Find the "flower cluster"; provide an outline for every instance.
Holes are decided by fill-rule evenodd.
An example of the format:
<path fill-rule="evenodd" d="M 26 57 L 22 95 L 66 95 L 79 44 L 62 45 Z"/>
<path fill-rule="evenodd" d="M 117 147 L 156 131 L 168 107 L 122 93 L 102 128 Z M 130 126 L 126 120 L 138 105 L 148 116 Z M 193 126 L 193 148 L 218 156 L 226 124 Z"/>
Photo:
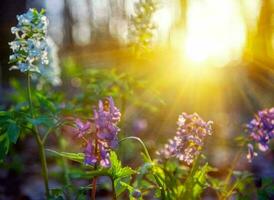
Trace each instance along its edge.
<path fill-rule="evenodd" d="M 247 129 L 253 142 L 255 142 L 257 145 L 260 151 L 267 151 L 269 148 L 269 142 L 274 136 L 274 107 L 271 107 L 273 108 L 263 110 L 258 112 L 258 113 L 247 125 Z M 253 144 L 248 144 L 248 153 L 247 157 L 250 162 L 253 158 L 253 157 L 257 155 L 254 151 L 254 149 Z"/>
<path fill-rule="evenodd" d="M 35 9 L 29 9 L 26 13 L 17 16 L 18 22 L 17 26 L 11 28 L 11 32 L 15 35 L 15 40 L 9 43 L 11 49 L 12 49 L 13 53 L 10 57 L 10 62 L 16 65 L 10 68 L 12 69 L 18 69 L 22 72 L 27 72 L 27 71 L 40 73 L 39 66 L 48 64 L 48 45 L 46 40 L 46 36 L 48 24 L 48 20 L 44 14 L 44 9 L 40 13 Z"/>
<path fill-rule="evenodd" d="M 109 147 L 114 148 L 116 148 L 118 144 L 118 139 L 117 135 L 120 130 L 117 126 L 117 124 L 120 120 L 121 113 L 120 112 L 115 106 L 112 98 L 110 97 L 105 102 L 99 101 L 98 109 L 96 110 L 95 108 L 94 113 L 94 115 L 95 123 L 97 131 L 97 137 L 101 140 L 105 141 Z"/>
<path fill-rule="evenodd" d="M 98 108 L 94 110 L 94 117 L 93 122 L 94 120 L 95 131 L 93 135 L 92 133 L 90 138 L 86 138 L 87 135 L 92 132 L 91 129 L 91 125 L 92 125 L 89 121 L 85 123 L 78 119 L 76 120 L 77 130 L 78 137 L 84 139 L 86 143 L 85 154 L 85 159 L 84 163 L 90 165 L 95 165 L 99 164 L 103 167 L 110 167 L 109 155 L 109 151 L 116 148 L 118 144 L 118 133 L 120 129 L 118 128 L 117 124 L 120 120 L 121 115 L 119 110 L 115 107 L 112 97 L 108 97 L 105 102 L 99 101 Z"/>
<path fill-rule="evenodd" d="M 208 135 L 212 135 L 212 131 L 211 124 L 212 126 L 212 121 L 205 122 L 197 113 L 192 114 L 182 113 L 179 118 L 177 123 L 178 127 L 176 135 L 173 139 L 169 140 L 169 144 L 166 144 L 164 148 L 156 153 L 161 156 L 161 158 L 167 159 L 173 157 L 177 158 L 181 161 L 185 162 L 189 165 L 191 164 L 197 155 L 199 155 L 203 145 L 204 145 L 204 138 Z"/>

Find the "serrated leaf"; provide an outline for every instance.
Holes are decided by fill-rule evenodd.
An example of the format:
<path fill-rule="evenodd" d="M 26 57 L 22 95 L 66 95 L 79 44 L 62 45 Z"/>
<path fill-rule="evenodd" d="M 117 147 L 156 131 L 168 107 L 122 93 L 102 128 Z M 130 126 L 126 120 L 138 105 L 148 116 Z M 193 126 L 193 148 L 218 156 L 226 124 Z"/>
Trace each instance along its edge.
<path fill-rule="evenodd" d="M 109 172 L 112 176 L 113 179 L 115 179 L 127 177 L 137 172 L 135 171 L 129 167 L 122 167 L 121 163 L 118 159 L 116 153 L 112 151 L 111 153 L 110 151 L 110 157 L 111 167 L 109 168 Z"/>
<path fill-rule="evenodd" d="M 131 175 L 136 173 L 136 171 L 129 167 L 124 167 L 119 171 L 118 175 L 120 178 L 127 177 Z"/>

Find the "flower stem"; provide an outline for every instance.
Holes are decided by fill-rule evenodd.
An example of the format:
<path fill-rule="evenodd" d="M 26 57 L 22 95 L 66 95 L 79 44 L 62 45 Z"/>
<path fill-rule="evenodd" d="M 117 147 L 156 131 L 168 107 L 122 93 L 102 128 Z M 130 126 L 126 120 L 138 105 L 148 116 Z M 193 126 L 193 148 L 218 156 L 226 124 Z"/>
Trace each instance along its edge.
<path fill-rule="evenodd" d="M 236 165 L 241 157 L 243 149 L 243 147 L 240 149 L 239 149 L 235 156 L 233 161 L 232 162 L 231 166 L 224 182 L 225 188 L 225 192 L 228 189 L 231 177 L 232 177 L 233 171 L 236 166 Z M 223 195 L 220 195 L 223 197 L 220 199 L 224 199 L 224 200 L 228 198 L 231 194 L 232 193 L 234 188 L 235 188 L 234 184 L 229 191 Z"/>
<path fill-rule="evenodd" d="M 117 200 L 116 193 L 115 189 L 114 180 L 115 179 L 111 178 L 112 188 L 112 198 L 113 200 Z"/>
<path fill-rule="evenodd" d="M 185 184 L 184 184 L 186 188 L 184 193 L 182 199 L 189 199 L 194 198 L 191 195 L 193 191 L 193 186 L 194 186 L 192 182 L 191 182 L 196 172 L 199 168 L 199 163 L 201 156 L 201 154 L 199 154 L 199 155 L 195 157 L 193 164 L 189 173 L 185 181 Z"/>
<path fill-rule="evenodd" d="M 96 185 L 97 177 L 95 177 L 97 176 L 93 177 L 92 182 L 92 188 L 91 195 L 91 199 L 94 200 L 96 199 Z M 95 137 L 95 144 L 94 153 L 97 158 L 98 155 L 98 146 L 97 135 L 97 131 L 99 130 L 96 130 Z M 97 166 L 98 164 L 97 162 L 95 165 L 95 170 L 97 170 Z M 96 161 L 98 162 L 98 160 Z"/>
<path fill-rule="evenodd" d="M 130 137 L 126 137 L 120 140 L 119 143 L 126 140 L 130 139 L 138 141 L 142 146 L 144 150 L 144 152 L 150 163 L 154 163 L 153 162 L 151 158 L 147 148 L 143 141 L 139 138 L 134 136 L 128 136 Z M 162 200 L 163 199 L 165 199 L 165 191 L 163 186 L 158 176 L 153 173 L 153 175 L 161 191 Z"/>
<path fill-rule="evenodd" d="M 138 141 L 142 146 L 144 150 L 146 156 L 152 164 L 152 160 L 147 149 L 147 148 L 144 143 L 140 138 L 133 136 L 128 136 L 130 137 L 126 137 L 120 140 L 119 142 L 126 141 L 124 140 L 132 139 Z"/>
<path fill-rule="evenodd" d="M 63 171 L 63 180 L 66 186 L 70 186 L 71 184 L 70 178 L 69 175 L 69 169 L 67 161 L 63 156 L 61 159 L 61 160 Z M 56 133 L 58 141 L 59 149 L 62 151 L 64 151 L 66 146 L 67 146 L 65 140 L 61 135 L 60 130 L 58 127 L 56 130 Z M 66 198 L 67 200 L 71 200 L 72 194 L 70 187 L 67 189 L 66 190 L 66 194 L 67 192 Z M 44 136 L 43 140 L 45 138 Z"/>
<path fill-rule="evenodd" d="M 45 189 L 46 197 L 49 198 L 49 191 L 48 180 L 48 176 L 47 163 L 46 158 L 44 145 L 39 134 L 37 126 L 34 125 L 34 134 L 38 147 L 40 160 L 42 168 L 42 177 L 43 175 Z M 34 115 L 32 102 L 31 87 L 31 77 L 29 71 L 27 74 L 27 85 L 28 101 L 30 109 L 32 119 L 34 119 Z"/>
<path fill-rule="evenodd" d="M 95 176 L 92 180 L 92 185 L 91 198 L 92 200 L 96 200 L 96 182 L 97 178 Z"/>

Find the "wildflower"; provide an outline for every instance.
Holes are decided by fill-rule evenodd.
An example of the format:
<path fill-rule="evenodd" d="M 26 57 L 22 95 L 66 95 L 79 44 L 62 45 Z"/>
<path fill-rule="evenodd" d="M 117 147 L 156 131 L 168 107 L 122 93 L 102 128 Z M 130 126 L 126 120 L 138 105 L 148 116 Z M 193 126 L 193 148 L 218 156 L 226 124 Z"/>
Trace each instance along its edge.
<path fill-rule="evenodd" d="M 85 158 L 84 163 L 88 165 L 95 165 L 97 162 L 97 157 L 94 152 L 94 145 L 92 143 L 88 142 L 84 152 L 85 154 Z"/>
<path fill-rule="evenodd" d="M 88 142 L 87 146 L 86 147 L 84 152 L 85 154 L 84 164 L 89 165 L 94 165 L 98 164 L 103 167 L 109 167 L 110 165 L 109 155 L 109 151 L 104 147 L 102 143 L 100 143 L 100 142 L 96 144 L 94 142 L 96 141 L 91 141 L 93 142 Z"/>
<path fill-rule="evenodd" d="M 91 123 L 89 122 L 83 123 L 80 119 L 76 119 L 75 122 L 77 126 L 78 130 L 77 128 L 77 133 L 79 138 L 82 137 L 88 133 L 91 126 Z"/>
<path fill-rule="evenodd" d="M 113 99 L 110 96 L 105 103 L 105 106 L 102 101 L 99 101 L 98 108 L 98 110 L 95 109 L 94 112 L 95 125 L 98 131 L 97 135 L 99 139 L 106 141 L 108 146 L 112 148 L 116 148 L 118 144 L 118 139 L 117 135 L 120 130 L 117 126 L 117 124 L 119 121 L 121 116 L 120 112 L 114 105 Z"/>
<path fill-rule="evenodd" d="M 15 64 L 15 66 L 12 66 L 11 69 L 17 69 L 23 72 L 28 72 L 26 71 L 40 73 L 39 65 L 48 65 L 48 45 L 46 41 L 46 36 L 48 24 L 48 21 L 42 9 L 41 13 L 34 9 L 29 9 L 28 12 L 17 16 L 18 23 L 16 27 L 12 27 L 11 30 L 12 33 L 15 34 L 15 40 L 9 43 L 11 49 L 12 49 L 13 53 L 10 57 L 10 62 Z"/>
<path fill-rule="evenodd" d="M 99 165 L 102 167 L 110 167 L 110 162 L 109 158 L 110 154 L 110 151 L 118 146 L 118 133 L 120 129 L 118 128 L 117 124 L 120 120 L 121 112 L 115 107 L 112 97 L 108 97 L 105 102 L 99 101 L 98 105 L 98 109 L 94 109 L 94 123 L 96 130 L 95 132 L 91 130 L 91 123 L 89 122 L 84 123 L 80 119 L 76 119 L 75 123 L 77 127 L 77 131 L 78 137 L 84 139 L 86 145 L 84 153 L 85 153 L 85 157 L 84 164 L 89 165 Z"/>
<path fill-rule="evenodd" d="M 182 113 L 179 117 L 177 123 L 178 127 L 176 135 L 173 139 L 169 140 L 169 144 L 166 144 L 164 148 L 156 153 L 161 156 L 165 159 L 167 159 L 171 157 L 175 157 L 181 161 L 186 162 L 188 165 L 192 163 L 196 156 L 199 155 L 204 144 L 204 138 L 208 135 L 212 135 L 212 127 L 211 129 L 212 121 L 205 122 L 197 113 L 192 114 Z"/>
<path fill-rule="evenodd" d="M 103 167 L 109 167 L 110 165 L 109 155 L 110 156 L 108 149 L 106 148 L 107 147 L 102 144 L 104 143 L 98 143 L 99 147 L 100 155 L 100 165 Z"/>
<path fill-rule="evenodd" d="M 250 135 L 251 140 L 256 143 L 260 151 L 267 151 L 269 148 L 269 142 L 274 136 L 274 108 L 272 107 L 273 108 L 263 110 L 258 112 L 255 116 L 246 126 L 248 131 Z M 247 156 L 248 160 L 251 161 L 254 156 L 251 155 L 255 153 L 253 149 L 253 145 L 252 144 L 248 144 L 248 148 L 249 152 Z"/>

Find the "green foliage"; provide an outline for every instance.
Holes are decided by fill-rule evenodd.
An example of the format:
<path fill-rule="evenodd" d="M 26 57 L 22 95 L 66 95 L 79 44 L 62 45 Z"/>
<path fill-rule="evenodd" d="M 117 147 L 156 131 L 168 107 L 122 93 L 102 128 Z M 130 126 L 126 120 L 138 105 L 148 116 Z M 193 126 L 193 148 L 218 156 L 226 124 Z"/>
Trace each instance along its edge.
<path fill-rule="evenodd" d="M 12 109 L 9 111 L 0 111 L 0 161 L 2 161 L 9 150 L 11 144 L 16 144 L 17 141 L 21 133 L 25 133 L 30 132 L 30 127 L 27 119 L 29 115 L 25 112 L 26 110 L 25 106 L 20 108 Z"/>
<path fill-rule="evenodd" d="M 111 166 L 111 167 L 108 172 L 110 175 L 110 176 L 114 182 L 115 192 L 116 190 L 116 195 L 119 196 L 126 190 L 128 190 L 130 194 L 134 191 L 134 189 L 129 183 L 131 175 L 135 174 L 137 172 L 135 171 L 129 167 L 122 167 L 121 161 L 120 161 L 115 153 L 116 152 L 111 152 L 110 156 Z M 129 195 L 130 199 L 135 199 L 130 195 Z"/>
<path fill-rule="evenodd" d="M 230 179 L 224 179 L 226 180 L 209 177 L 209 184 L 212 189 L 214 189 L 218 196 L 223 199 L 227 199 L 231 197 L 232 195 L 236 195 L 237 199 L 250 199 L 255 195 L 254 192 L 256 189 L 254 185 L 254 179 L 252 174 L 246 171 L 233 171 Z"/>
<path fill-rule="evenodd" d="M 117 196 L 121 195 L 125 190 L 128 190 L 130 194 L 134 191 L 133 187 L 129 185 L 129 183 L 131 176 L 137 172 L 129 167 L 123 167 L 115 152 L 111 151 L 110 153 L 110 157 L 111 167 L 109 168 L 105 168 L 99 167 L 101 168 L 96 169 L 92 166 L 83 165 L 84 159 L 84 154 L 82 153 L 77 153 L 59 152 L 52 150 L 48 150 L 48 152 L 52 153 L 57 156 L 60 156 L 69 160 L 77 162 L 81 164 L 82 164 L 82 168 L 76 168 L 72 170 L 70 170 L 70 177 L 73 178 L 80 179 L 78 178 L 90 179 L 94 177 L 101 176 L 109 176 L 114 183 L 115 188 Z"/>
<path fill-rule="evenodd" d="M 76 187 L 72 185 L 67 185 L 60 188 L 55 188 L 51 189 L 51 195 L 49 199 L 50 200 L 65 200 L 69 199 L 82 200 L 86 200 L 87 191 L 90 190 L 90 187 Z M 70 192 L 69 194 L 68 191 L 72 191 L 73 192 L 73 196 Z"/>
<path fill-rule="evenodd" d="M 113 97 L 120 108 L 122 113 L 127 105 L 138 107 L 136 108 L 147 110 L 151 112 L 157 111 L 157 107 L 163 103 L 156 90 L 155 90 L 150 87 L 148 87 L 149 83 L 135 74 L 128 71 L 122 72 L 116 69 L 102 68 L 90 68 L 79 71 L 80 66 L 79 66 L 71 59 L 67 59 L 64 63 L 65 70 L 65 74 L 71 82 L 67 84 L 72 84 L 72 86 L 77 88 L 76 93 L 71 100 L 71 103 L 76 106 L 73 110 L 82 114 L 86 114 L 86 112 L 91 110 L 93 106 L 97 104 L 99 99 L 103 99 L 109 96 Z M 144 91 L 150 95 L 144 97 L 146 98 L 140 96 Z M 72 82 L 77 82 L 77 84 L 73 86 Z M 71 80 L 70 76 L 73 76 L 73 79 Z"/>
<path fill-rule="evenodd" d="M 115 152 L 112 151 L 110 155 L 111 167 L 109 169 L 109 173 L 111 177 L 115 180 L 117 180 L 128 177 L 137 172 L 135 171 L 129 167 L 122 167 L 121 161 L 119 160 Z"/>
<path fill-rule="evenodd" d="M 211 167 L 206 163 L 205 165 L 198 167 L 195 169 L 189 174 L 185 184 L 186 191 L 187 192 L 183 195 L 186 196 L 190 199 L 199 199 L 202 193 L 208 186 L 207 176 L 208 172 L 212 171 L 214 169 Z"/>
<path fill-rule="evenodd" d="M 270 177 L 264 177 L 266 178 L 262 178 L 262 184 L 260 188 L 259 188 L 257 193 L 258 197 L 259 200 L 273 199 L 274 195 L 274 182 L 272 178 Z"/>
<path fill-rule="evenodd" d="M 140 191 L 145 191 L 155 189 L 155 196 L 158 198 L 171 200 L 178 199 L 200 199 L 205 189 L 209 187 L 210 178 L 208 174 L 216 169 L 212 168 L 208 163 L 200 166 L 201 160 L 199 156 L 191 167 L 184 166 L 176 160 L 171 159 L 167 160 L 163 163 L 145 163 L 139 170 L 139 174 L 137 177 L 137 186 L 142 190 Z M 164 190 L 164 194 L 159 187 L 159 184 L 164 186 Z"/>

